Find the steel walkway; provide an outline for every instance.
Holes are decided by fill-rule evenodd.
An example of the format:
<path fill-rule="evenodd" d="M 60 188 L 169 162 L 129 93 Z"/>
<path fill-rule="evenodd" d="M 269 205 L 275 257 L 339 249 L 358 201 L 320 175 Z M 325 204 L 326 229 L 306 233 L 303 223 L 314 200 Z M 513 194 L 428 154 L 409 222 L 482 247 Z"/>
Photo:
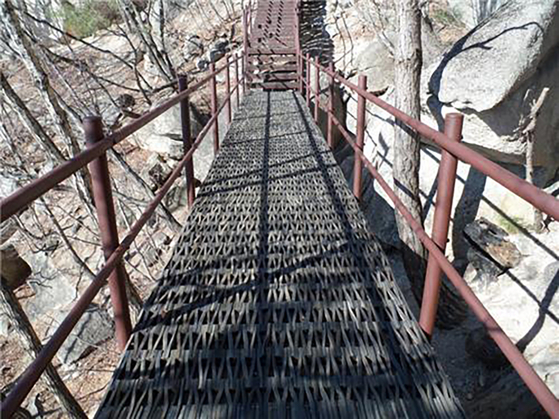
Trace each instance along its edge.
<path fill-rule="evenodd" d="M 101 418 L 401 418 L 463 417 L 463 412 L 432 350 L 405 302 L 381 247 L 368 229 L 358 205 L 301 96 L 293 91 L 277 92 L 252 91 L 245 97 L 196 200 L 178 243 L 156 289 L 148 299 L 96 417 Z"/>
<path fill-rule="evenodd" d="M 278 90 L 295 89 L 297 85 L 297 47 L 299 40 L 297 36 L 299 31 L 296 27 L 298 0 L 259 0 L 255 17 L 248 41 L 248 74 L 250 78 L 250 86 L 267 90 Z"/>

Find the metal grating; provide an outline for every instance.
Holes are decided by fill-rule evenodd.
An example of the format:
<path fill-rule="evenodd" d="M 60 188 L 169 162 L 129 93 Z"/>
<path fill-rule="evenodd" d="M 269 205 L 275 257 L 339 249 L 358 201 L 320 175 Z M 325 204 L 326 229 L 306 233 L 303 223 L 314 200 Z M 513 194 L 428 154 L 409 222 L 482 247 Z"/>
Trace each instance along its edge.
<path fill-rule="evenodd" d="M 251 86 L 268 90 L 280 90 L 293 89 L 297 86 L 296 47 L 297 38 L 295 33 L 296 11 L 297 0 L 259 0 L 253 27 L 249 42 L 249 48 L 247 60 L 248 72 L 251 82 Z"/>
<path fill-rule="evenodd" d="M 369 230 L 340 170 L 299 94 L 292 92 L 253 92 L 247 95 L 234 120 L 192 210 L 171 259 L 143 311 L 96 417 L 101 418 L 176 418 L 373 418 L 464 417 L 447 379 L 395 283 L 387 258 Z"/>

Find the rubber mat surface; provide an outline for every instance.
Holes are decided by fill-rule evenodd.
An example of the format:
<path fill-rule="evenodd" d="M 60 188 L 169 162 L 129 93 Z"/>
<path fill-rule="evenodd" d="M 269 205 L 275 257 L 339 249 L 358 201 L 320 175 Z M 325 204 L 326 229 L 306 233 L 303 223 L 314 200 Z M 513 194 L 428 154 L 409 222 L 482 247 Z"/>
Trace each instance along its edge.
<path fill-rule="evenodd" d="M 145 307 L 96 417 L 131 418 L 400 418 L 463 417 L 463 413 L 447 379 L 397 287 L 388 261 L 371 233 L 340 170 L 299 94 L 292 92 L 251 92 L 245 97 L 198 196 L 173 255 Z"/>

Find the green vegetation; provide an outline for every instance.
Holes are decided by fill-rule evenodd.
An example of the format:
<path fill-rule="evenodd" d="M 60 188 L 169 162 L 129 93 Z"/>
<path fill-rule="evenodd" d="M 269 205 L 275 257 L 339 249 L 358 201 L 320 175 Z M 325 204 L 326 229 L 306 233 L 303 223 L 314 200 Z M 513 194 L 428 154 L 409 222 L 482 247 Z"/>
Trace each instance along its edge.
<path fill-rule="evenodd" d="M 523 229 L 529 230 L 529 226 L 527 226 L 525 222 L 522 218 L 513 216 L 507 218 L 501 215 L 498 215 L 498 220 L 497 218 L 496 223 L 508 233 L 511 234 L 517 234 L 521 233 Z"/>
<path fill-rule="evenodd" d="M 459 15 L 457 18 L 456 14 L 446 9 L 436 8 L 431 14 L 431 19 L 436 22 L 442 25 L 447 26 L 461 26 L 461 22 L 459 20 Z"/>
<path fill-rule="evenodd" d="M 61 12 L 65 30 L 73 35 L 81 38 L 90 36 L 97 31 L 108 27 L 119 18 L 119 14 L 118 7 L 115 0 L 86 0 L 75 6 L 65 2 Z"/>

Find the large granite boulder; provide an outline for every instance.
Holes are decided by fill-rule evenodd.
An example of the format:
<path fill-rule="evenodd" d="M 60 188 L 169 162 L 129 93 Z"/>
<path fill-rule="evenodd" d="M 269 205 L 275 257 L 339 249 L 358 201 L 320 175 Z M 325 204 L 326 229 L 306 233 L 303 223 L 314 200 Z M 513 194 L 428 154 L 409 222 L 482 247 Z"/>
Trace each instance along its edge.
<path fill-rule="evenodd" d="M 95 347 L 113 337 L 114 333 L 113 328 L 113 322 L 108 312 L 99 306 L 92 304 L 84 314 L 75 327 L 72 332 L 62 345 L 60 349 L 57 353 L 57 357 L 63 364 L 72 364 L 90 353 Z M 53 312 L 53 320 L 50 331 L 53 332 L 69 313 L 66 310 Z"/>
<path fill-rule="evenodd" d="M 436 121 L 440 124 L 445 113 L 456 110 L 465 114 L 464 142 L 475 146 L 490 157 L 503 162 L 522 163 L 524 159 L 526 141 L 518 134 L 519 122 L 529 114 L 532 101 L 537 98 L 544 87 L 549 87 L 551 91 L 540 112 L 535 131 L 536 165 L 546 167 L 548 175 L 553 175 L 559 164 L 559 109 L 554 105 L 559 98 L 559 0 L 511 0 L 501 7 L 487 19 L 462 38 L 435 64 L 426 71 L 428 82 L 428 106 Z"/>
<path fill-rule="evenodd" d="M 180 159 L 183 154 L 182 129 L 180 113 L 180 108 L 178 105 L 173 107 L 139 130 L 133 136 L 139 146 L 146 150 L 165 155 L 172 158 Z M 193 138 L 199 133 L 202 127 L 198 121 L 196 112 L 191 111 L 191 126 Z"/>

